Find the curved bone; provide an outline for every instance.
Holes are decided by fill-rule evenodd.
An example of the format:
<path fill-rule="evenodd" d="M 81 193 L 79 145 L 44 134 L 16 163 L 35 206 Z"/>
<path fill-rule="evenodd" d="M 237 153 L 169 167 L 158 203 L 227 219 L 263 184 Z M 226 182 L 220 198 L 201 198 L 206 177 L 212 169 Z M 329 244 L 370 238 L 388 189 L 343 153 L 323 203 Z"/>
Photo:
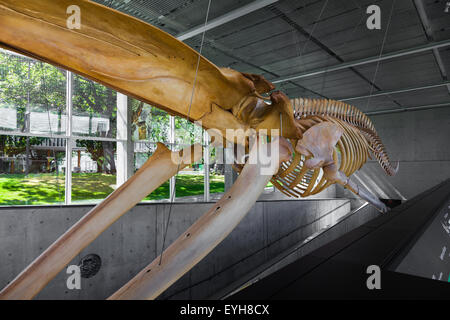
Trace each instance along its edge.
<path fill-rule="evenodd" d="M 238 224 L 242 220 L 261 194 L 270 179 L 271 175 L 261 175 L 262 164 L 258 161 L 255 165 L 247 163 L 230 190 L 206 213 L 164 251 L 161 265 L 159 256 L 157 258 L 108 299 L 154 299 L 193 267 L 218 245 Z M 280 146 L 280 157 L 283 161 L 291 155 L 288 145 L 283 142 Z M 257 147 L 256 143 L 250 154 L 256 159 Z M 279 166 L 275 166 L 272 174 L 277 171 Z M 276 139 L 273 143 L 278 143 Z"/>
<path fill-rule="evenodd" d="M 154 153 L 135 175 L 89 212 L 67 231 L 34 261 L 5 288 L 0 293 L 0 299 L 31 299 L 81 251 L 93 241 L 107 228 L 149 194 L 187 165 L 201 159 L 201 152 L 194 152 L 201 149 L 201 145 L 195 145 L 178 152 L 172 152 L 159 142 L 158 147 Z M 180 159 L 182 163 L 177 163 L 171 160 L 176 158 Z"/>
<path fill-rule="evenodd" d="M 83 0 L 0 0 L 0 46 L 40 60 L 48 62 L 79 74 L 106 85 L 116 90 L 174 114 L 197 120 L 210 111 L 213 104 L 225 109 L 230 109 L 245 97 L 259 90 L 264 91 L 262 76 L 255 78 L 255 84 L 249 76 L 233 70 L 219 68 L 202 56 L 197 71 L 198 53 L 187 45 L 161 30 L 138 19 L 94 2 Z M 75 5 L 80 8 L 81 29 L 68 29 L 67 20 L 70 15 L 66 13 L 68 7 Z M 195 87 L 192 104 L 190 100 Z"/>

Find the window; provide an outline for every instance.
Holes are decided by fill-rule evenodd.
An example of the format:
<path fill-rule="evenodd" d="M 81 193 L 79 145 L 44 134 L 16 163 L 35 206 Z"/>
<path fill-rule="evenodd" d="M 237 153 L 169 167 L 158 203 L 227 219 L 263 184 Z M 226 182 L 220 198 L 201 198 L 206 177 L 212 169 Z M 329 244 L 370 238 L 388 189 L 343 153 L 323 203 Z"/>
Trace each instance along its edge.
<path fill-rule="evenodd" d="M 36 137 L 30 137 L 6 135 L 0 135 L 0 205 L 33 205 L 56 204 L 63 204 L 65 200 L 65 139 L 51 139 Z"/>
<path fill-rule="evenodd" d="M 210 176 L 209 180 L 210 190 L 211 195 L 225 192 L 225 170 L 224 151 L 224 147 L 217 147 L 215 148 L 211 148 L 210 153 L 210 166 L 209 170 Z"/>
<path fill-rule="evenodd" d="M 65 203 L 65 150 L 67 141 L 65 136 L 67 119 L 66 110 L 66 71 L 38 61 L 0 50 L 0 200 L 0 205 L 36 205 Z"/>
<path fill-rule="evenodd" d="M 209 194 L 224 192 L 224 176 L 223 149 L 210 148 L 202 128 L 182 118 L 171 116 L 166 112 L 132 98 L 127 98 L 100 84 L 48 64 L 0 49 L 0 205 L 33 205 L 87 203 L 98 203 L 109 195 L 130 175 L 140 168 L 155 151 L 157 142 L 162 142 L 173 150 L 179 150 L 194 143 L 202 143 L 204 152 L 209 154 L 209 158 L 203 159 L 185 168 L 143 200 L 145 201 L 170 201 L 172 189 L 177 201 L 200 201 L 209 200 Z M 124 158 L 124 151 L 130 155 Z"/>
<path fill-rule="evenodd" d="M 75 145 L 72 149 L 72 181 L 71 185 L 72 189 L 71 194 L 72 203 L 94 203 L 104 199 L 115 190 L 117 186 L 116 149 L 116 142 L 108 141 L 82 140 L 77 139 Z"/>
<path fill-rule="evenodd" d="M 72 135 L 91 137 L 103 137 L 115 139 L 117 132 L 116 124 L 117 122 L 117 93 L 111 89 L 75 74 L 74 73 L 73 78 L 72 119 Z"/>
<path fill-rule="evenodd" d="M 0 122 L 0 131 L 6 131 L 36 134 L 49 134 L 64 135 L 66 131 L 66 71 L 38 61 L 17 55 L 0 51 L 0 111 L 2 115 Z"/>
<path fill-rule="evenodd" d="M 202 159 L 181 170 L 175 178 L 176 199 L 177 198 L 182 201 L 204 201 L 205 175 L 204 161 Z M 202 128 L 185 119 L 178 117 L 174 117 L 174 141 L 173 150 L 179 150 L 181 149 L 197 143 L 204 146 L 203 136 L 203 132 Z"/>
<path fill-rule="evenodd" d="M 179 150 L 195 143 L 203 143 L 202 139 L 203 129 L 184 119 L 177 117 L 171 117 L 166 112 L 134 99 L 128 99 L 129 110 L 132 110 L 132 116 L 131 133 L 134 146 L 134 166 L 135 170 L 139 169 L 155 151 L 157 142 L 162 142 L 169 146 L 170 150 Z M 205 168 L 202 160 L 183 169 L 173 178 L 168 182 L 165 183 L 144 199 L 144 201 L 165 200 L 171 200 L 170 190 L 175 186 L 175 198 L 179 201 L 204 201 L 205 177 Z"/>
<path fill-rule="evenodd" d="M 166 112 L 156 108 L 132 98 L 128 98 L 128 106 L 132 113 L 131 120 L 131 129 L 132 141 L 136 143 L 156 142 L 169 143 L 170 141 L 170 116 Z"/>

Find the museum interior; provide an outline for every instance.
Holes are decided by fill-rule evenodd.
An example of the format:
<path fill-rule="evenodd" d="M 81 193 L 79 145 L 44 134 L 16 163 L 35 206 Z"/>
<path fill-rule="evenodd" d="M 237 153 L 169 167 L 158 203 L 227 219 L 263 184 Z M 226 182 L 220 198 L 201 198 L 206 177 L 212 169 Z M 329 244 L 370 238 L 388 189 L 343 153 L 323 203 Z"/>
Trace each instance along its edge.
<path fill-rule="evenodd" d="M 0 299 L 77 300 L 122 299 L 194 300 L 249 299 L 291 299 L 339 297 L 372 297 L 375 291 L 366 280 L 372 269 L 382 271 L 386 298 L 409 298 L 441 296 L 450 293 L 450 2 L 445 0 L 53 0 L 19 1 L 0 0 Z M 253 147 L 250 136 L 240 142 L 227 132 L 252 129 L 258 137 Z M 261 155 L 251 157 L 262 146 L 271 147 L 268 168 Z"/>

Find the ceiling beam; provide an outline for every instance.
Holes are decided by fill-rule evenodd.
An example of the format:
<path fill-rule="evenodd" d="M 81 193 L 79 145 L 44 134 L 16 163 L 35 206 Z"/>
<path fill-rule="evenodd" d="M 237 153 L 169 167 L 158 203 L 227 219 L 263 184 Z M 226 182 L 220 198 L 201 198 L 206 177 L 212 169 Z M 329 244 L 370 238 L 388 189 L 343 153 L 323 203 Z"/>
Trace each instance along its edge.
<path fill-rule="evenodd" d="M 276 2 L 280 0 L 257 0 L 253 2 L 232 11 L 219 17 L 212 20 L 205 25 L 200 25 L 178 35 L 177 36 L 177 40 L 183 41 L 193 37 L 207 31 L 227 23 L 243 16 L 267 6 Z"/>
<path fill-rule="evenodd" d="M 338 63 L 342 63 L 346 61 L 341 57 L 329 47 L 313 35 L 313 31 L 310 32 L 306 30 L 295 21 L 290 18 L 282 11 L 275 7 L 269 9 L 278 17 L 284 21 L 289 25 L 295 30 L 307 39 L 318 47 L 331 57 L 337 60 Z M 374 88 L 378 91 L 382 89 L 372 81 L 365 76 L 360 72 L 354 68 L 350 67 L 349 69 L 353 72 L 359 77 L 366 82 L 370 84 L 370 86 Z M 326 3 L 322 9 L 324 11 Z M 306 42 L 303 51 L 306 46 Z"/>
<path fill-rule="evenodd" d="M 413 54 L 449 46 L 450 44 L 450 38 L 442 41 L 437 42 L 433 42 L 409 48 L 396 51 L 378 56 L 374 56 L 342 63 L 337 65 L 320 68 L 313 70 L 308 71 L 301 73 L 275 79 L 269 80 L 275 84 L 295 80 L 312 76 L 318 75 L 329 72 L 341 70 L 353 67 L 372 63 L 376 62 L 400 57 Z"/>
<path fill-rule="evenodd" d="M 417 12 L 421 21 L 422 25 L 428 41 L 434 41 L 433 32 L 432 28 L 427 15 L 424 5 L 422 0 L 414 0 L 414 4 Z M 440 71 L 443 80 L 447 80 L 447 72 L 444 64 L 442 58 L 438 49 L 433 49 L 433 54 Z M 450 93 L 450 84 L 448 84 L 447 87 L 448 92 Z"/>
<path fill-rule="evenodd" d="M 450 102 L 445 103 L 428 105 L 417 106 L 413 107 L 397 108 L 384 110 L 368 112 L 364 112 L 365 114 L 370 116 L 377 115 L 389 114 L 393 113 L 410 112 L 414 111 L 427 110 L 441 108 L 450 107 Z"/>
<path fill-rule="evenodd" d="M 337 98 L 336 100 L 342 101 L 359 100 L 357 99 L 371 98 L 379 96 L 383 96 L 387 95 L 394 94 L 409 92 L 422 90 L 435 88 L 443 86 L 448 86 L 450 85 L 450 81 L 444 81 L 444 82 L 433 84 L 416 87 L 411 87 L 399 89 L 389 90 L 385 90 L 381 91 L 371 94 L 359 96 L 347 97 L 341 98 Z"/>

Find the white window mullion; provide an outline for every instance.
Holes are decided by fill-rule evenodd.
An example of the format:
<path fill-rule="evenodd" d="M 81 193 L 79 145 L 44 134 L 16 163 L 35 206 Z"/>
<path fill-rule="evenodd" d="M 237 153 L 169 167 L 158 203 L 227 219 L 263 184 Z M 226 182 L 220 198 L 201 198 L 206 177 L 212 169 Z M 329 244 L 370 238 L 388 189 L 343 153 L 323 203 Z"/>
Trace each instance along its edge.
<path fill-rule="evenodd" d="M 117 147 L 117 163 L 116 167 L 117 171 L 117 176 L 116 180 L 117 188 L 121 186 L 132 174 L 132 167 L 130 166 L 134 150 L 133 145 L 129 131 L 129 126 L 128 119 L 129 121 L 128 106 L 128 98 L 125 94 L 117 93 L 117 140 L 118 138 Z"/>
<path fill-rule="evenodd" d="M 171 150 L 173 150 L 175 146 L 175 117 L 173 116 L 169 116 L 170 125 L 169 142 L 171 145 Z M 175 201 L 176 193 L 176 179 L 174 175 L 170 180 L 170 199 L 174 199 Z"/>
<path fill-rule="evenodd" d="M 73 89 L 72 85 L 73 81 L 73 74 L 67 70 L 66 75 L 66 111 L 67 115 L 66 132 L 67 137 L 66 146 L 66 161 L 65 184 L 65 204 L 67 205 L 71 204 L 72 200 L 71 194 L 72 192 L 72 149 L 73 145 L 72 130 L 72 107 Z"/>
<path fill-rule="evenodd" d="M 204 156 L 203 154 L 204 162 L 204 201 L 209 203 L 210 199 L 210 172 L 209 168 L 210 164 L 210 139 L 209 135 L 205 129 L 204 131 L 203 137 L 204 143 Z"/>

